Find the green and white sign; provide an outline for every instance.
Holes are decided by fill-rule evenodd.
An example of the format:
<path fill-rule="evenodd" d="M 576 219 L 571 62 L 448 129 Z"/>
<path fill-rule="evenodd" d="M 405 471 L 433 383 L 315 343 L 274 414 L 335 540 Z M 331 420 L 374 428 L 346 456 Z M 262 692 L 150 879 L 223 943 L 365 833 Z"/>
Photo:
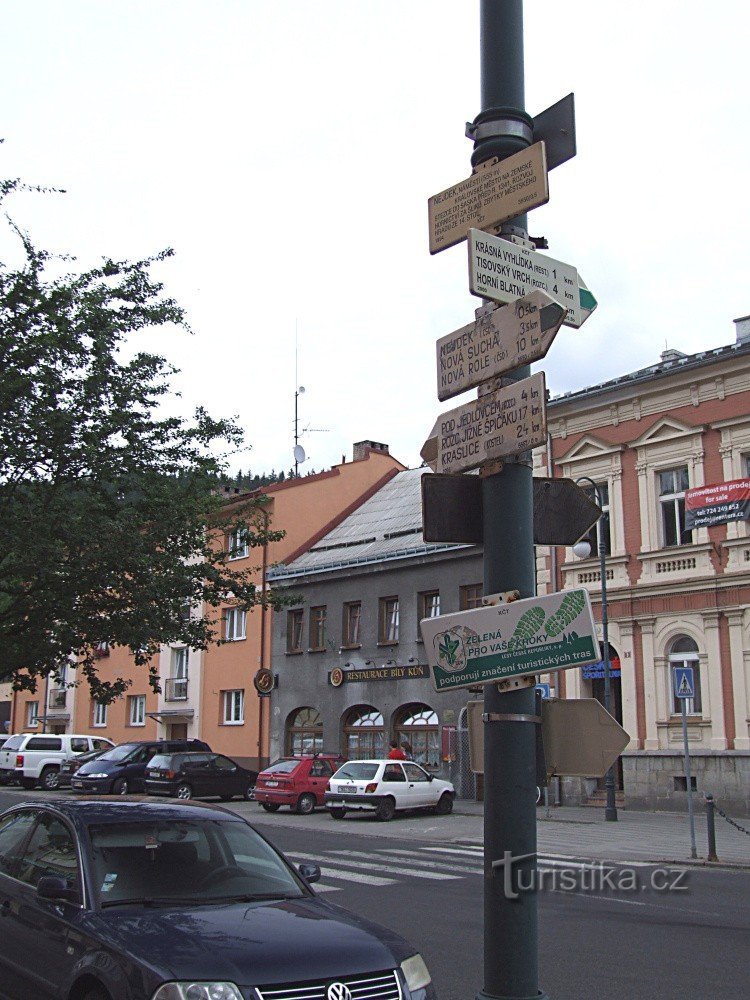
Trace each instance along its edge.
<path fill-rule="evenodd" d="M 422 634 L 435 689 L 441 691 L 500 681 L 521 675 L 543 673 L 599 662 L 601 658 L 588 592 L 583 588 L 504 604 L 499 604 L 421 621 Z"/>

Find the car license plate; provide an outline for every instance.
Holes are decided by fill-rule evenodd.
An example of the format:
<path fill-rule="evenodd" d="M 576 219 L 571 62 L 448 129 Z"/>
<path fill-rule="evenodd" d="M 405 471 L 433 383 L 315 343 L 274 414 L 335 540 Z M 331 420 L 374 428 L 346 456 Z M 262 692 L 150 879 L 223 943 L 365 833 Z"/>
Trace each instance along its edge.
<path fill-rule="evenodd" d="M 269 780 L 265 782 L 266 787 L 277 787 L 278 785 L 278 781 Z"/>
<path fill-rule="evenodd" d="M 72 780 L 71 778 L 71 784 L 75 787 L 83 787 L 83 782 L 82 780 L 73 778 Z"/>

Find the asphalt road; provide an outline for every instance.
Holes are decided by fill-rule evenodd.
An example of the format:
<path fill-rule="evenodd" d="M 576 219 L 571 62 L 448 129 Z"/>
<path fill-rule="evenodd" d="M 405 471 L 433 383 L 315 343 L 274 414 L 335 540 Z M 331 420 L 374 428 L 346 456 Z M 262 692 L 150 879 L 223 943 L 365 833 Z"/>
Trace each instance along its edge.
<path fill-rule="evenodd" d="M 601 868 L 600 862 L 540 855 L 542 887 L 539 892 L 539 983 L 552 1000 L 709 1000 L 750 998 L 750 906 L 750 872 L 642 864 Z M 462 828 L 444 817 L 413 816 L 382 824 L 364 816 L 336 823 L 325 817 L 296 817 L 285 811 L 275 815 L 263 814 L 254 803 L 234 803 L 231 807 L 248 818 L 294 862 L 316 860 L 324 873 L 318 888 L 328 900 L 401 932 L 423 954 L 442 1000 L 472 1000 L 483 986 L 483 888 L 481 844 L 462 836 Z M 18 790 L 0 790 L 0 808 L 30 796 Z M 674 891 L 660 888 L 674 881 Z M 659 889 L 651 887 L 655 871 Z"/>

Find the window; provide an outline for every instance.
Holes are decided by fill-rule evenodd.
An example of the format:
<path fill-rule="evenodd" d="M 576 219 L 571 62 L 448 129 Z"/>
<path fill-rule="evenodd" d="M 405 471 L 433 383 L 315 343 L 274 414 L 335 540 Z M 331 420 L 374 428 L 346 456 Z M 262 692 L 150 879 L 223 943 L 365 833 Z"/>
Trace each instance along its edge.
<path fill-rule="evenodd" d="M 243 558 L 249 556 L 249 545 L 247 528 L 238 528 L 227 536 L 227 545 L 228 559 L 233 560 Z"/>
<path fill-rule="evenodd" d="M 224 710 L 223 723 L 226 725 L 238 725 L 244 723 L 244 689 L 223 691 L 223 698 Z"/>
<path fill-rule="evenodd" d="M 22 881 L 35 888 L 41 877 L 52 876 L 63 878 L 70 888 L 79 888 L 77 854 L 73 836 L 65 824 L 59 819 L 49 814 L 42 814 L 23 853 L 17 876 Z"/>
<path fill-rule="evenodd" d="M 400 745 L 409 751 L 412 759 L 426 768 L 440 768 L 440 734 L 438 716 L 427 704 L 413 704 L 399 711 L 395 718 L 395 737 Z"/>
<path fill-rule="evenodd" d="M 72 753 L 83 753 L 89 751 L 90 747 L 88 737 L 71 737 L 70 746 Z M 62 749 L 62 745 L 61 742 L 55 749 Z M 52 747 L 47 748 L 52 750 Z"/>
<path fill-rule="evenodd" d="M 483 588 L 483 584 L 472 584 L 459 587 L 459 604 L 460 610 L 467 610 L 477 608 L 482 606 Z"/>
<path fill-rule="evenodd" d="M 379 633 L 378 644 L 396 644 L 399 640 L 399 602 L 398 597 L 380 598 L 379 608 L 380 612 L 379 619 Z"/>
<path fill-rule="evenodd" d="M 346 719 L 344 728 L 346 743 L 346 755 L 349 760 L 364 759 L 382 759 L 386 756 L 385 743 L 385 732 L 383 715 L 377 710 L 370 706 L 360 706 L 351 710 Z"/>
<path fill-rule="evenodd" d="M 36 817 L 36 813 L 27 811 L 14 813 L 4 818 L 0 823 L 0 872 L 7 875 L 13 875 L 20 856 L 21 849 L 31 829 Z"/>
<path fill-rule="evenodd" d="M 302 652 L 302 641 L 303 619 L 304 613 L 302 609 L 296 609 L 287 612 L 287 653 L 298 653 Z"/>
<path fill-rule="evenodd" d="M 186 700 L 188 691 L 189 657 L 189 649 L 185 647 L 172 649 L 171 656 L 171 677 L 167 679 L 165 687 L 165 697 L 167 701 L 180 700 Z"/>
<path fill-rule="evenodd" d="M 698 647 L 694 640 L 686 636 L 681 636 L 673 642 L 669 656 L 669 683 L 672 689 L 673 714 L 682 715 L 682 700 L 674 696 L 674 668 L 679 667 L 689 667 L 693 668 L 694 686 L 694 699 L 684 699 L 686 714 L 691 715 L 702 715 L 702 703 Z"/>
<path fill-rule="evenodd" d="M 107 725 L 107 710 L 108 706 L 99 702 L 95 702 L 93 706 L 93 726 L 98 727 L 103 727 Z"/>
<path fill-rule="evenodd" d="M 432 591 L 428 592 L 423 592 L 418 594 L 418 618 L 420 622 L 422 619 L 439 617 L 440 613 L 440 596 L 439 591 Z"/>
<path fill-rule="evenodd" d="M 686 465 L 680 468 L 661 471 L 658 475 L 659 498 L 661 513 L 662 535 L 662 543 L 663 547 L 676 546 L 690 543 L 692 539 L 692 532 L 684 530 L 685 492 L 689 487 L 688 471 Z"/>
<path fill-rule="evenodd" d="M 309 641 L 309 649 L 312 651 L 320 651 L 325 649 L 326 606 L 319 606 L 310 608 Z"/>
<path fill-rule="evenodd" d="M 611 554 L 609 491 L 608 483 L 598 483 L 598 494 L 592 487 L 581 484 L 580 487 L 590 500 L 601 508 L 602 514 L 597 522 L 581 540 L 588 541 L 591 547 L 591 556 L 596 557 L 599 553 L 599 545 L 603 542 L 605 555 Z"/>
<path fill-rule="evenodd" d="M 30 751 L 38 750 L 39 751 L 62 751 L 62 740 L 58 737 L 49 736 L 49 737 L 40 736 L 29 739 L 25 746 L 25 750 Z M 79 752 L 89 750 L 88 743 L 84 738 L 83 745 L 79 748 Z"/>
<path fill-rule="evenodd" d="M 311 707 L 299 708 L 289 716 L 287 727 L 287 746 L 289 755 L 296 755 L 323 752 L 323 726 L 320 714 L 317 710 Z"/>
<path fill-rule="evenodd" d="M 38 725 L 38 710 L 39 704 L 37 700 L 32 702 L 28 702 L 26 706 L 26 727 L 34 727 Z"/>
<path fill-rule="evenodd" d="M 246 636 L 246 623 L 247 613 L 244 609 L 236 608 L 231 608 L 226 610 L 226 619 L 225 638 L 229 641 L 245 640 Z"/>
<path fill-rule="evenodd" d="M 141 726 L 145 725 L 145 713 L 146 695 L 128 696 L 129 715 L 129 724 L 132 726 Z"/>
<path fill-rule="evenodd" d="M 343 607 L 342 645 L 348 647 L 358 647 L 360 644 L 361 602 L 346 602 Z"/>

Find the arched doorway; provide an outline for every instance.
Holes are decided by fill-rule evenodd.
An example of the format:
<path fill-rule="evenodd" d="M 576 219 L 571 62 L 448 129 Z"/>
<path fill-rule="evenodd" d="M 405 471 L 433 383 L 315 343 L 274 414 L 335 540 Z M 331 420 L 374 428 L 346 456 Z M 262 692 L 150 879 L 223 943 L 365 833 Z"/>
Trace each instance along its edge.
<path fill-rule="evenodd" d="M 394 716 L 394 735 L 399 744 L 406 743 L 410 745 L 413 759 L 427 768 L 437 770 L 441 767 L 440 750 L 440 736 L 438 716 L 434 710 L 427 705 L 418 703 L 401 707 Z"/>
<path fill-rule="evenodd" d="M 287 753 L 292 756 L 322 752 L 323 748 L 323 728 L 321 716 L 317 709 L 310 707 L 301 707 L 289 715 L 287 723 Z"/>
<path fill-rule="evenodd" d="M 378 759 L 386 757 L 384 720 L 382 714 L 372 706 L 356 706 L 347 713 L 344 720 L 345 755 L 349 760 L 362 759 Z"/>

